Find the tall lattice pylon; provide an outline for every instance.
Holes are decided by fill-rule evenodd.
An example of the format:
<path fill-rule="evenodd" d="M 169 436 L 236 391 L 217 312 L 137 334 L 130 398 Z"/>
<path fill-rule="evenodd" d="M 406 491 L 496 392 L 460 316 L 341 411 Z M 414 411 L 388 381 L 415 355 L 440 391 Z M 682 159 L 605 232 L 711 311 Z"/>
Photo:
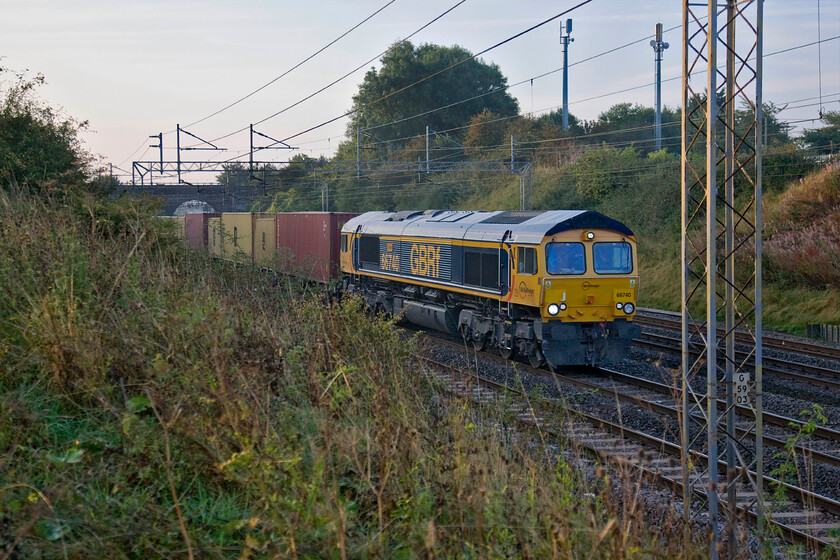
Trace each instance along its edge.
<path fill-rule="evenodd" d="M 762 533 L 765 509 L 763 480 L 762 397 L 761 177 L 762 69 L 763 0 L 728 0 L 701 2 L 683 1 L 682 203 L 682 456 L 686 521 L 697 515 L 708 515 L 711 558 L 717 558 L 725 543 L 731 558 L 748 546 L 752 531 L 744 523 L 757 518 L 760 537 Z M 739 350 L 746 350 L 746 357 L 736 353 L 735 331 L 749 333 L 746 341 L 739 339 Z M 744 418 L 752 418 L 750 426 L 744 426 Z"/>

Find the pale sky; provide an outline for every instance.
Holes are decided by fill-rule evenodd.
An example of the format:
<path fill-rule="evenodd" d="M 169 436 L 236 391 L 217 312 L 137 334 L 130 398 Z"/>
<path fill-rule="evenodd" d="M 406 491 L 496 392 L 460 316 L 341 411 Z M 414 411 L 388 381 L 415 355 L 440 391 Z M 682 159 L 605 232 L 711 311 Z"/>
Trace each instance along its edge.
<path fill-rule="evenodd" d="M 39 94 L 77 120 L 89 120 L 91 131 L 83 135 L 88 149 L 129 172 L 132 161 L 158 158 L 147 137 L 164 131 L 165 158 L 175 160 L 175 127 L 199 120 L 271 81 L 385 5 L 387 0 L 313 0 L 306 3 L 262 0 L 0 0 L 0 66 L 44 74 L 48 83 Z M 669 44 L 663 63 L 663 82 L 663 104 L 679 107 L 681 60 L 681 2 L 677 0 L 596 0 L 568 15 L 574 20 L 569 64 L 643 38 L 642 42 L 569 68 L 570 113 L 589 120 L 616 103 L 629 102 L 653 106 L 653 86 L 620 93 L 613 92 L 653 83 L 654 61 L 649 39 L 657 22 L 663 23 Z M 186 130 L 210 141 L 262 119 L 303 98 L 369 60 L 456 4 L 458 0 L 397 0 L 371 20 L 310 61 L 247 100 Z M 764 101 L 789 106 L 779 117 L 790 122 L 818 118 L 821 76 L 823 108 L 840 111 L 840 38 L 822 43 L 821 69 L 816 45 L 765 58 Z M 468 0 L 411 39 L 412 43 L 458 44 L 475 54 L 576 4 L 578 0 Z M 559 19 L 482 56 L 483 61 L 497 63 L 510 84 L 528 82 L 511 89 L 523 112 L 542 113 L 562 104 L 562 72 L 529 82 L 531 77 L 562 68 Z M 818 1 L 822 41 L 840 35 L 840 0 L 766 0 L 764 54 L 818 41 Z M 286 138 L 348 111 L 365 71 L 377 60 L 310 100 L 256 127 L 273 138 Z M 289 141 L 309 156 L 331 155 L 344 137 L 347 118 Z M 228 152 L 193 152 L 183 158 L 229 159 L 248 150 L 248 130 L 216 142 Z M 286 151 L 263 151 L 258 158 L 284 161 L 294 154 Z M 814 127 L 806 121 L 795 126 Z"/>

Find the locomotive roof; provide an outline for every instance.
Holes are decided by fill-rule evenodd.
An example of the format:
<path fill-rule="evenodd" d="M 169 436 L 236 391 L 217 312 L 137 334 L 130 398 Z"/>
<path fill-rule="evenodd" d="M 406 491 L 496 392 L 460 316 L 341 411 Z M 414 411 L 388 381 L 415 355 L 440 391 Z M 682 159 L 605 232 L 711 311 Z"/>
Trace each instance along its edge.
<path fill-rule="evenodd" d="M 573 229 L 606 229 L 633 237 L 632 231 L 625 225 L 598 212 L 582 210 L 510 211 L 483 212 L 477 211 L 429 210 L 424 212 L 414 211 L 386 212 L 368 212 L 348 220 L 342 229 L 344 233 L 357 232 L 373 235 L 426 237 L 431 238 L 494 242 L 501 242 L 507 231 L 510 242 L 538 244 L 546 236 Z"/>

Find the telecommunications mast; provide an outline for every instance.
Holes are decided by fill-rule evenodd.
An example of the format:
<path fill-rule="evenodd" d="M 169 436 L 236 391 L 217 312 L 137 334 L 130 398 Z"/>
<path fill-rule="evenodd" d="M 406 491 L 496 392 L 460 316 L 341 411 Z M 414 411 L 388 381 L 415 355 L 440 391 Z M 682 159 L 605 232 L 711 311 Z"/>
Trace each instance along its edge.
<path fill-rule="evenodd" d="M 563 86 L 562 103 L 563 107 L 562 120 L 562 129 L 567 130 L 569 126 L 568 123 L 568 45 L 575 40 L 569 36 L 572 30 L 572 19 L 567 19 L 565 24 L 561 24 L 561 34 L 560 41 L 563 46 Z"/>
<path fill-rule="evenodd" d="M 662 149 L 661 134 L 661 68 L 662 54 L 664 50 L 669 48 L 669 44 L 662 41 L 662 23 L 655 23 L 655 39 L 649 42 L 655 53 L 655 120 L 654 127 L 655 151 L 659 151 Z"/>

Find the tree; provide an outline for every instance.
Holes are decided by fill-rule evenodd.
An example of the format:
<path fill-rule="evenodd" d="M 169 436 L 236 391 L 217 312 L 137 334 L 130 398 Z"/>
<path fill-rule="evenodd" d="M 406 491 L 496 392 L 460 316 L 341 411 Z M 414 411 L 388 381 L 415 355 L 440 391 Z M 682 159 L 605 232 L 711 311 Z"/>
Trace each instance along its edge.
<path fill-rule="evenodd" d="M 506 134 L 506 123 L 501 120 L 499 116 L 486 109 L 480 113 L 473 116 L 470 121 L 470 125 L 465 136 L 464 145 L 471 148 L 478 148 L 495 147 L 501 145 L 504 141 Z"/>
<path fill-rule="evenodd" d="M 390 140 L 424 134 L 426 125 L 437 131 L 466 127 L 451 134 L 462 140 L 472 117 L 486 110 L 500 117 L 518 115 L 518 103 L 506 90 L 507 80 L 496 65 L 473 58 L 470 52 L 456 45 L 451 47 L 425 44 L 415 48 L 409 41 L 395 45 L 381 60 L 382 66 L 378 71 L 374 68 L 368 71 L 353 100 L 354 114 L 348 127 L 347 136 L 355 140 L 357 127 L 364 129 L 376 126 L 371 132 L 379 139 Z M 385 150 L 386 144 L 380 140 L 371 140 Z M 420 116 L 415 116 L 429 111 L 434 111 Z"/>
<path fill-rule="evenodd" d="M 244 164 L 240 162 L 233 162 L 222 165 L 223 171 L 216 178 L 217 183 L 221 185 L 225 185 L 230 188 L 246 187 L 250 185 L 250 175 L 248 167 Z"/>
<path fill-rule="evenodd" d="M 654 147 L 654 132 L 655 108 L 627 103 L 620 103 L 613 106 L 599 115 L 597 120 L 584 123 L 584 139 L 591 136 L 591 141 L 599 144 L 604 143 L 615 146 L 632 145 L 645 151 L 651 151 Z M 673 147 L 675 152 L 679 151 L 679 133 L 680 113 L 665 106 L 662 110 L 662 129 L 663 145 Z"/>
<path fill-rule="evenodd" d="M 91 157 L 82 147 L 78 136 L 79 132 L 87 127 L 87 123 L 61 117 L 58 112 L 38 99 L 35 94 L 36 89 L 46 82 L 41 74 L 31 79 L 18 72 L 0 100 L 0 189 L 6 189 L 13 185 L 24 186 L 35 192 L 48 185 L 58 185 L 65 190 L 75 187 L 92 188 L 88 182 Z M 9 73 L 8 69 L 0 68 L 0 74 Z"/>
<path fill-rule="evenodd" d="M 585 200 L 599 202 L 613 195 L 616 191 L 627 187 L 638 172 L 640 160 L 639 153 L 632 147 L 618 149 L 604 146 L 589 149 L 571 165 L 571 173 L 575 181 L 577 193 Z"/>
<path fill-rule="evenodd" d="M 821 128 L 805 130 L 803 134 L 803 139 L 806 145 L 818 153 L 826 154 L 835 153 L 840 147 L 840 111 L 830 111 L 823 114 L 821 120 L 827 125 Z"/>

